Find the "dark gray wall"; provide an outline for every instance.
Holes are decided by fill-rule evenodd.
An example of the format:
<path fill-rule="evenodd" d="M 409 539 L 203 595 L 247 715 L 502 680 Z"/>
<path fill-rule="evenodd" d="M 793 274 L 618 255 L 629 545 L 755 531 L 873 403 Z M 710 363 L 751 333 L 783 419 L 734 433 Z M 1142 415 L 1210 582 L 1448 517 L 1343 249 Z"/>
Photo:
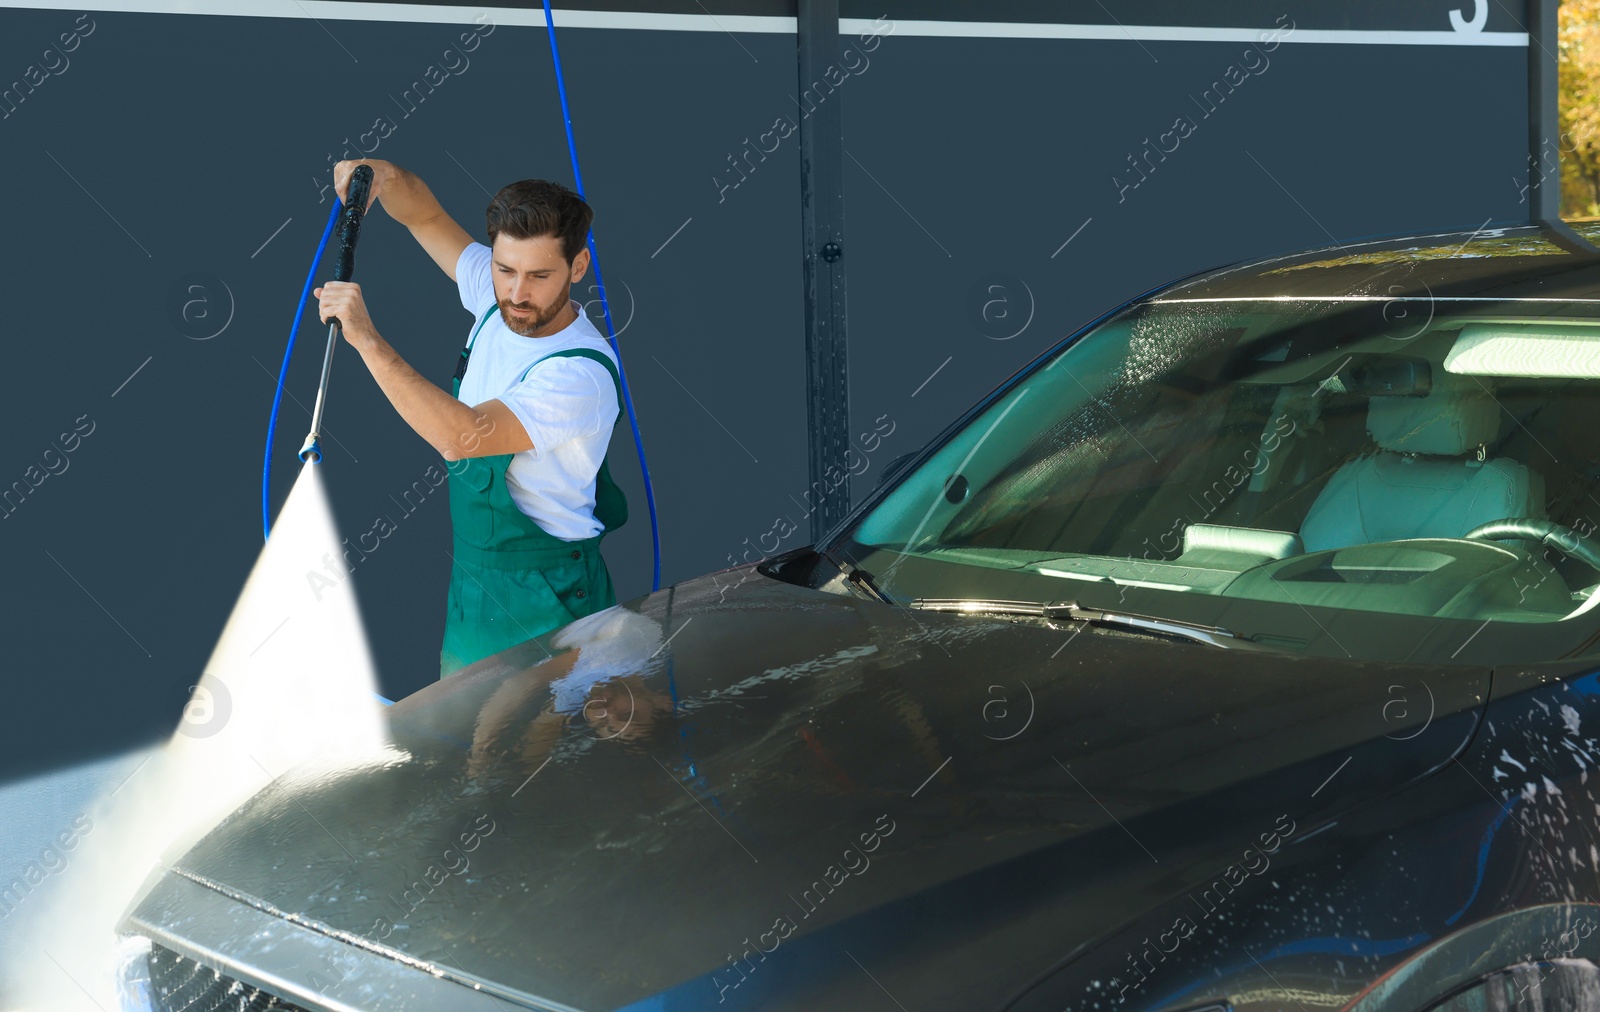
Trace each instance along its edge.
<path fill-rule="evenodd" d="M 271 18 L 0 9 L 0 84 L 56 68 L 0 121 L 0 229 L 8 249 L 0 290 L 12 380 L 0 411 L 0 487 L 61 463 L 0 524 L 0 552 L 8 578 L 0 777 L 120 749 L 170 730 L 260 547 L 260 464 L 273 386 L 302 282 L 331 203 L 329 158 L 366 149 L 418 172 L 468 230 L 480 235 L 488 191 L 523 176 L 571 179 L 545 30 L 499 23 L 409 116 L 396 102 L 469 26 Z M 1246 42 L 935 38 L 889 30 L 829 99 L 844 103 L 853 430 L 888 434 L 856 462 L 858 499 L 890 457 L 916 448 L 1007 375 L 1100 310 L 1176 275 L 1242 257 L 1367 234 L 1522 220 L 1526 170 L 1525 47 L 1284 43 L 1208 117 L 1193 101 L 1244 56 Z M 599 254 L 650 459 L 661 516 L 663 584 L 803 542 L 807 478 L 796 138 L 760 137 L 798 109 L 793 35 L 567 27 L 559 35 Z M 442 488 L 408 516 L 393 501 L 438 458 L 397 417 L 347 344 L 336 355 L 322 464 L 342 531 L 354 538 L 385 514 L 398 526 L 354 576 L 387 695 L 398 698 L 435 680 L 449 557 L 448 513 Z M 445 385 L 470 322 L 449 281 L 381 210 L 365 226 L 356 272 L 380 330 L 419 370 Z M 612 468 L 629 495 L 634 517 L 605 546 L 621 600 L 650 589 L 650 524 L 627 426 L 613 437 Z M 284 400 L 272 494 L 278 506 L 296 475 L 325 333 L 308 309 Z M 1402 21 L 1376 4 L 1291 4 L 1295 27 L 1448 30 L 1450 3 L 1408 5 Z M 984 16 L 1107 23 L 1100 4 L 1014 4 Z M 1193 128 L 1136 189 L 1127 160 L 1183 116 Z M 902 2 L 849 17 L 971 17 L 974 5 Z M 1245 2 L 1205 13 L 1216 24 L 1270 28 L 1282 10 Z M 1111 5 L 1128 24 L 1182 24 L 1189 4 Z M 179 307 L 195 283 L 218 317 L 184 320 Z M 742 183 L 728 166 L 750 140 L 773 151 L 748 157 Z M 42 56 L 64 34 L 93 23 L 70 53 Z M 52 448 L 76 424 L 94 429 L 68 454 Z M 1489 30 L 1516 30 L 1508 9 L 1493 4 Z"/>
<path fill-rule="evenodd" d="M 884 412 L 904 423 L 891 437 L 897 453 L 915 446 L 1041 351 L 1114 304 L 1173 278 L 1239 259 L 1370 235 L 1526 221 L 1526 52 L 1525 48 L 1290 44 L 1248 57 L 1261 73 L 1245 71 L 1245 43 L 937 39 L 890 36 L 845 97 L 847 210 L 852 411 L 858 432 Z M 1231 65 L 1248 76 L 1223 102 L 1196 103 Z M 1130 154 L 1144 166 L 1144 181 L 1129 165 Z"/>

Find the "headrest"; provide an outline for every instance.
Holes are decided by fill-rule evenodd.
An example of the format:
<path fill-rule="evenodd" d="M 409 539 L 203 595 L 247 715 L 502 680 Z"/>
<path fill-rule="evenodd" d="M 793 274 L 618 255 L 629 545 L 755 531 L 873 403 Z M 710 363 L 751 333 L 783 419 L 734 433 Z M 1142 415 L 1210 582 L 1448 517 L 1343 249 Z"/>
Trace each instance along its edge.
<path fill-rule="evenodd" d="M 1434 375 L 1432 389 L 1426 396 L 1372 396 L 1369 401 L 1367 429 L 1381 449 L 1398 452 L 1456 456 L 1471 452 L 1479 446 L 1493 441 L 1499 430 L 1499 406 L 1476 377 L 1455 375 L 1440 371 Z"/>

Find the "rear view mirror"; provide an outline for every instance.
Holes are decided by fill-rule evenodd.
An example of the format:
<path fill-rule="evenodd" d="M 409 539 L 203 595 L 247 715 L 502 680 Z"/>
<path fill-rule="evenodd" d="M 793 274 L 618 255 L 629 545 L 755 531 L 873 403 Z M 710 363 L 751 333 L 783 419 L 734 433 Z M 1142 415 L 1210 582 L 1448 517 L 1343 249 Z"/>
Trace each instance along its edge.
<path fill-rule="evenodd" d="M 1394 356 L 1363 355 L 1355 357 L 1339 371 L 1328 385 L 1331 390 L 1365 396 L 1401 396 L 1424 397 L 1431 391 L 1431 367 L 1428 361 L 1421 358 Z"/>

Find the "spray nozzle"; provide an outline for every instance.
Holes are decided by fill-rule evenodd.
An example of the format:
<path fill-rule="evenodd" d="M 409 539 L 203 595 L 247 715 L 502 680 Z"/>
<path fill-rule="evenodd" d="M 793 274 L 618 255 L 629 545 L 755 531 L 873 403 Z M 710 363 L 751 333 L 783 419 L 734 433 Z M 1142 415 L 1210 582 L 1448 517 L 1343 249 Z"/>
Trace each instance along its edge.
<path fill-rule="evenodd" d="M 353 274 L 355 247 L 358 239 L 361 220 L 368 199 L 373 173 L 369 165 L 358 165 L 352 174 L 347 192 L 349 198 L 343 211 L 339 235 L 340 246 L 335 268 L 335 280 L 348 281 Z M 319 441 L 321 422 L 331 368 L 332 357 L 340 324 L 337 318 L 331 318 L 318 391 L 312 414 L 312 426 L 298 455 L 303 462 L 316 463 L 322 459 Z"/>

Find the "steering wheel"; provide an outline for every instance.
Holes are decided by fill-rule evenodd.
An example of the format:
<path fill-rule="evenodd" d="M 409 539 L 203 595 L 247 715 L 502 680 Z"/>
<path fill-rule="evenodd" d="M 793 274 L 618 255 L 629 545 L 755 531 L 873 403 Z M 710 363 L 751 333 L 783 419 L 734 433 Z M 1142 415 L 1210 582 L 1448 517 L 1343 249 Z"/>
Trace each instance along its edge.
<path fill-rule="evenodd" d="M 1556 548 L 1564 554 L 1600 571 L 1600 544 L 1567 527 L 1550 521 L 1527 518 L 1507 518 L 1482 524 L 1462 536 L 1467 540 L 1502 540 L 1513 539 L 1529 541 Z"/>

